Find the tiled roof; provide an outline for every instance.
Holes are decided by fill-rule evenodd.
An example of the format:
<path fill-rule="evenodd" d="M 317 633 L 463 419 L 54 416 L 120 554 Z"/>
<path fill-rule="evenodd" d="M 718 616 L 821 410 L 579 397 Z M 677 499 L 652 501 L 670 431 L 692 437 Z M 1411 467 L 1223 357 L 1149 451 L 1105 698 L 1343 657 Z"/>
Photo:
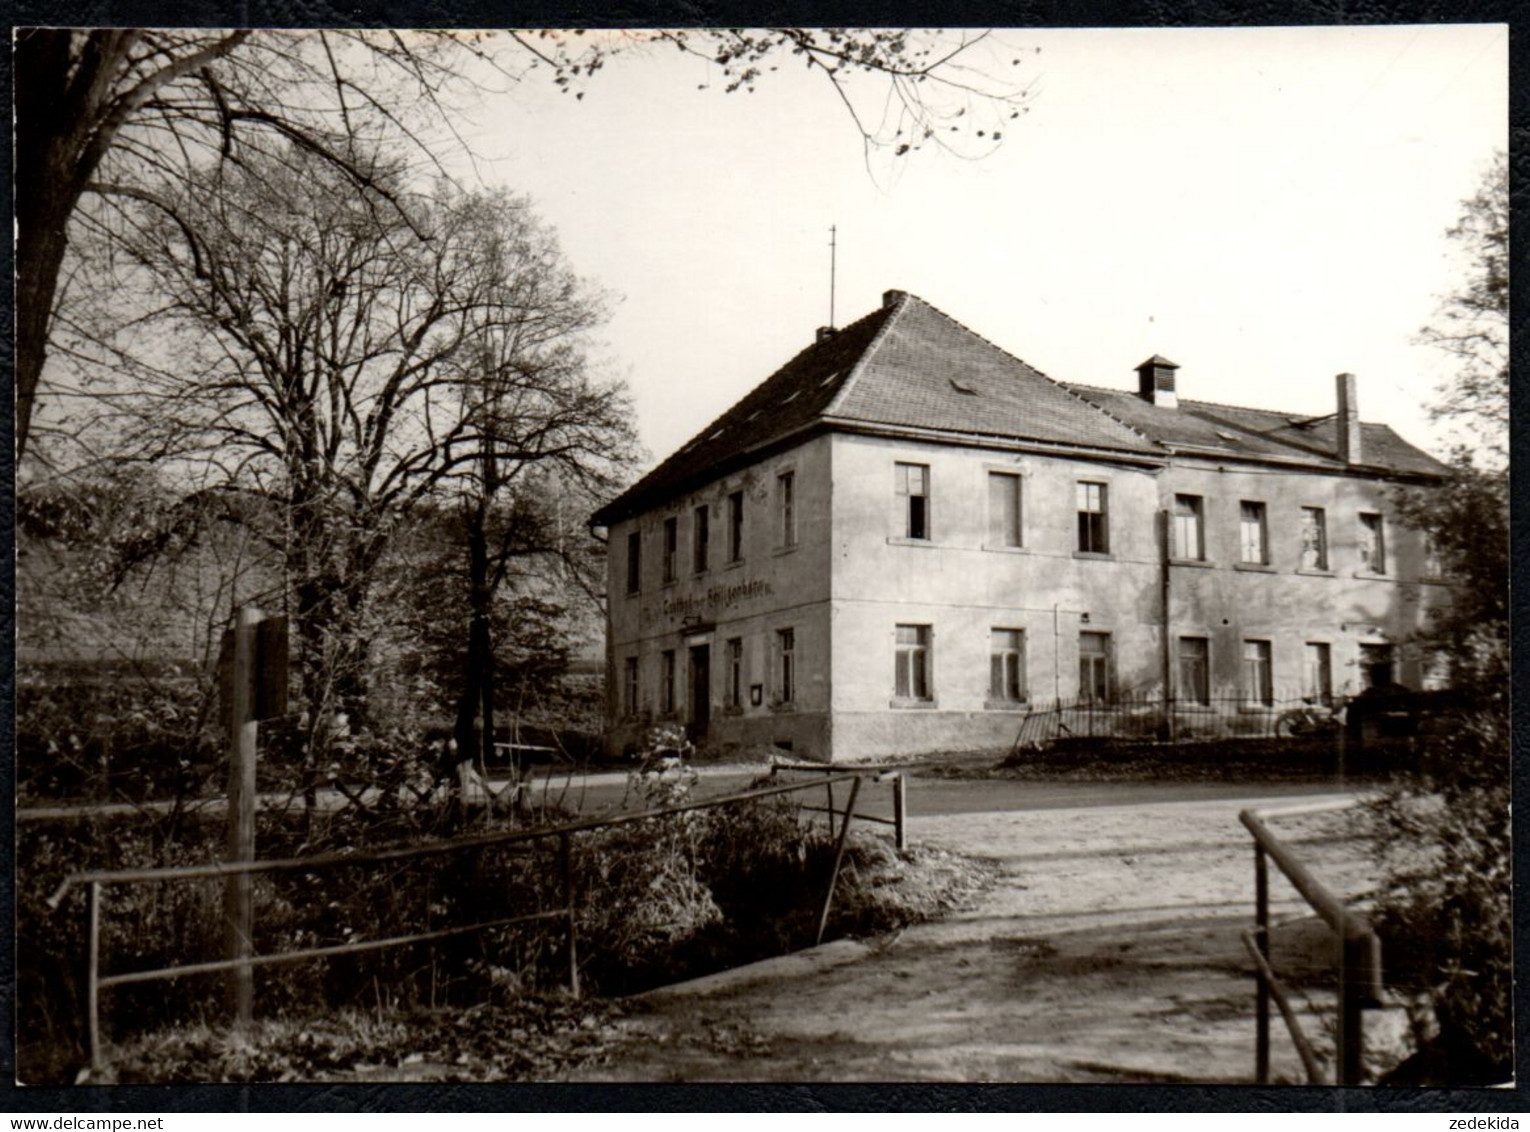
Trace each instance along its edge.
<path fill-rule="evenodd" d="M 1236 457 L 1293 460 L 1338 470 L 1345 466 L 1338 456 L 1335 418 L 1331 416 L 1315 419 L 1289 413 L 1180 399 L 1176 408 L 1155 406 L 1128 390 L 1069 385 L 1076 392 L 1115 415 L 1168 449 L 1182 450 L 1210 450 Z M 1361 466 L 1396 474 L 1442 474 L 1446 466 L 1402 439 L 1386 424 L 1362 423 Z"/>
<path fill-rule="evenodd" d="M 1283 459 L 1339 469 L 1333 420 L 1305 424 L 1294 415 L 1181 400 L 1177 410 L 1151 405 L 1133 392 L 1057 383 L 913 295 L 892 292 L 883 307 L 805 349 L 596 515 L 596 522 L 609 523 L 749 462 L 758 451 L 807 427 L 909 428 L 1135 454 L 1168 456 L 1174 449 L 1208 450 L 1251 459 Z M 1366 465 L 1395 473 L 1438 474 L 1444 467 L 1401 439 L 1388 426 L 1365 424 L 1362 442 Z"/>

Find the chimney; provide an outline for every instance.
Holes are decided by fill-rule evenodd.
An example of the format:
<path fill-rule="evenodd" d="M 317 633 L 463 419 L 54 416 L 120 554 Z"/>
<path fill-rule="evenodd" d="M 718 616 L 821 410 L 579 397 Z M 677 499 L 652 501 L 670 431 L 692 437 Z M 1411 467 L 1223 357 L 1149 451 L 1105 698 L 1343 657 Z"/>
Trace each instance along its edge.
<path fill-rule="evenodd" d="M 1363 464 L 1361 428 L 1359 419 L 1355 375 L 1348 373 L 1336 374 L 1337 410 L 1336 417 L 1337 451 L 1339 459 L 1346 465 Z"/>
<path fill-rule="evenodd" d="M 1135 368 L 1139 378 L 1139 396 L 1144 400 L 1157 406 L 1171 409 L 1178 408 L 1175 372 L 1180 366 L 1156 354 Z"/>
<path fill-rule="evenodd" d="M 904 292 L 900 290 L 891 289 L 884 292 L 882 305 L 884 310 L 890 308 L 900 299 L 904 296 Z"/>
<path fill-rule="evenodd" d="M 835 328 L 831 326 L 822 326 L 817 329 L 815 341 L 819 343 L 823 342 L 834 336 L 837 332 Z"/>

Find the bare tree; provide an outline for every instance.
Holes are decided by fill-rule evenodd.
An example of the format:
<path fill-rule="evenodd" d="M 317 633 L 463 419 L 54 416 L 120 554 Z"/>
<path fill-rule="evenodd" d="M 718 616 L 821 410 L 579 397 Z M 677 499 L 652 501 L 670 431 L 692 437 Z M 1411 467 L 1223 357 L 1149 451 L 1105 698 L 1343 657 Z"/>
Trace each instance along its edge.
<path fill-rule="evenodd" d="M 191 485 L 231 484 L 271 500 L 269 538 L 282 557 L 295 627 L 309 788 L 339 711 L 364 719 L 368 652 L 365 615 L 378 563 L 401 525 L 446 479 L 481 467 L 490 430 L 502 465 L 531 458 L 595 464 L 618 449 L 609 428 L 627 417 L 622 388 L 593 381 L 575 359 L 560 365 L 554 321 L 570 311 L 575 334 L 595 317 L 523 202 L 503 194 L 463 194 L 443 185 L 429 198 L 409 198 L 397 173 L 378 165 L 376 176 L 399 207 L 380 210 L 327 163 L 296 148 L 279 161 L 209 172 L 206 188 L 193 181 L 182 196 L 122 210 L 122 245 L 153 281 L 158 303 L 123 329 L 135 342 L 153 336 L 174 364 L 144 365 L 126 376 L 125 393 L 98 401 L 121 456 L 137 453 Z M 115 382 L 123 357 L 107 353 Z"/>
<path fill-rule="evenodd" d="M 900 155 L 930 142 L 949 147 L 965 136 L 987 147 L 1002 137 L 1001 121 L 1020 112 L 1026 93 L 992 56 L 975 63 L 988 44 L 983 33 L 808 29 L 586 33 L 469 33 L 25 28 L 14 34 L 17 186 L 16 450 L 18 462 L 27 452 L 36 395 L 47 357 L 71 233 L 82 199 L 102 191 L 174 195 L 211 166 L 249 164 L 293 146 L 321 158 L 376 201 L 380 184 L 368 157 L 383 143 L 406 143 L 429 159 L 450 129 L 453 93 L 471 87 L 468 74 L 516 78 L 543 68 L 561 88 L 583 98 L 582 86 L 617 52 L 669 45 L 715 63 L 730 90 L 753 90 L 770 72 L 795 59 L 830 83 L 868 146 L 886 145 Z M 884 97 L 866 96 L 851 82 L 857 75 L 885 79 Z"/>

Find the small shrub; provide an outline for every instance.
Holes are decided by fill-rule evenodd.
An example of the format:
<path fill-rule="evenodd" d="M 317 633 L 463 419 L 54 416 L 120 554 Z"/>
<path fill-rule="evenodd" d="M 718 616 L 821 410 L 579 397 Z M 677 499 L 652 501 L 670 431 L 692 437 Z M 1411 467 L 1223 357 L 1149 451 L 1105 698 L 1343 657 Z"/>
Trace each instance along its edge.
<path fill-rule="evenodd" d="M 1467 1084 L 1507 1080 L 1513 1069 L 1512 875 L 1508 722 L 1506 705 L 1500 699 L 1461 712 L 1424 746 L 1417 769 L 1369 808 L 1373 840 L 1389 871 L 1386 888 L 1379 900 L 1375 919 L 1383 938 L 1388 981 L 1403 992 L 1422 998 L 1432 1009 L 1416 1035 L 1437 1080 L 1418 1083 Z"/>

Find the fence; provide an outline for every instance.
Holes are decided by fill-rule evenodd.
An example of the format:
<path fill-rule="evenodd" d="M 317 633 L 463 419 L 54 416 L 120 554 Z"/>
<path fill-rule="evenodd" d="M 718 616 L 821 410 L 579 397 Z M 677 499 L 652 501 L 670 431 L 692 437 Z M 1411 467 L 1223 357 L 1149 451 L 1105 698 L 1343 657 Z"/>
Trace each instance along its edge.
<path fill-rule="evenodd" d="M 1243 810 L 1239 819 L 1254 837 L 1255 849 L 1256 927 L 1243 933 L 1244 943 L 1254 961 L 1256 972 L 1256 1079 L 1259 1084 L 1270 1083 L 1270 1003 L 1277 1005 L 1303 1064 L 1309 1084 L 1359 1085 L 1363 1074 L 1363 1009 L 1384 1005 L 1380 941 L 1364 915 L 1354 911 L 1318 881 L 1264 823 L 1265 812 Z M 1287 989 L 1270 965 L 1269 863 L 1271 859 L 1336 935 L 1338 983 L 1337 1080 L 1330 1082 L 1319 1057 L 1301 1027 Z M 1347 808 L 1353 801 L 1282 808 L 1281 816 Z"/>
<path fill-rule="evenodd" d="M 1243 697 L 1211 697 L 1201 701 L 1144 693 L 1119 693 L 1105 699 L 1064 699 L 1033 707 L 1025 714 L 1014 744 L 1015 751 L 1042 748 L 1075 739 L 1101 739 L 1142 742 L 1191 742 L 1235 738 L 1278 738 L 1331 737 L 1336 743 L 1343 734 L 1344 702 L 1337 698 L 1326 704 L 1316 699 L 1294 698 L 1255 702 Z"/>
<path fill-rule="evenodd" d="M 900 852 L 907 849 L 907 779 L 899 769 L 879 770 L 870 776 L 875 783 L 890 782 L 892 786 L 893 816 L 889 818 L 871 814 L 856 814 L 863 821 L 894 826 L 894 845 Z M 772 763 L 770 773 L 772 779 L 783 773 L 801 772 L 830 775 L 842 772 L 841 768 L 830 764 L 777 761 Z M 827 807 L 801 806 L 804 810 L 831 814 L 836 814 L 833 782 L 825 782 Z"/>
<path fill-rule="evenodd" d="M 827 814 L 835 851 L 818 918 L 817 943 L 823 940 L 852 820 L 883 820 L 856 810 L 861 785 L 867 774 L 834 772 L 821 781 L 771 786 L 704 800 L 538 830 L 504 830 L 419 845 L 357 853 L 342 852 L 287 859 L 161 868 L 82 872 L 68 876 L 47 901 L 55 911 L 72 888 L 87 887 L 87 932 L 85 1022 L 91 1067 L 99 1071 L 103 1064 L 100 992 L 115 986 L 232 971 L 247 979 L 254 967 L 301 962 L 430 942 L 513 925 L 561 920 L 565 931 L 570 993 L 579 995 L 578 902 L 571 860 L 572 839 L 581 834 L 638 822 L 828 788 L 831 793 L 829 807 L 800 807 Z M 353 867 L 485 848 L 533 844 L 555 838 L 559 845 L 561 899 L 557 907 L 430 931 L 266 954 L 246 954 L 238 958 L 108 974 L 101 972 L 101 928 L 106 891 L 110 886 L 148 884 Z M 842 809 L 834 807 L 832 789 L 837 784 L 848 784 L 848 796 Z M 895 799 L 902 799 L 902 776 L 894 779 Z M 896 801 L 898 827 L 901 837 L 903 803 Z"/>

